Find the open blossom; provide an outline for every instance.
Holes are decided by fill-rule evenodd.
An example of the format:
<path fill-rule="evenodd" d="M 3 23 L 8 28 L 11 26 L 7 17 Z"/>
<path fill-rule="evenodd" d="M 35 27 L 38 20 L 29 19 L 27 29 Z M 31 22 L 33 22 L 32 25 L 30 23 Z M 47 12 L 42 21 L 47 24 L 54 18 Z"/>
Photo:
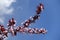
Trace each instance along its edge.
<path fill-rule="evenodd" d="M 44 6 L 41 2 L 40 4 L 37 8 L 36 13 L 39 14 L 41 13 L 42 10 L 43 12 Z"/>

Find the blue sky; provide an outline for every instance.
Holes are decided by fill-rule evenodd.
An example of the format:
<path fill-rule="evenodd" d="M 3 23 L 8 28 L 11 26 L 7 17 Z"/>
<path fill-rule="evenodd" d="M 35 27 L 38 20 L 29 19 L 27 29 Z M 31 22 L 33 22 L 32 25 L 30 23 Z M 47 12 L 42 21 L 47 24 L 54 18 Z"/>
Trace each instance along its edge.
<path fill-rule="evenodd" d="M 16 19 L 14 20 L 17 20 L 16 26 L 21 25 L 21 21 L 22 22 L 27 19 L 31 16 L 33 16 L 35 14 L 36 8 L 39 4 L 39 3 L 43 3 L 44 5 L 44 10 L 41 14 L 41 16 L 39 20 L 37 21 L 35 21 L 37 22 L 28 27 L 32 27 L 33 29 L 33 27 L 37 28 L 41 28 L 42 27 L 47 29 L 48 30 L 47 34 L 44 35 L 40 34 L 26 34 L 18 33 L 16 37 L 15 35 L 14 37 L 10 35 L 9 34 L 8 40 L 60 40 L 60 30 L 59 32 L 60 28 L 60 0 L 16 0 L 16 2 L 15 2 L 12 4 L 11 4 L 9 8 L 10 8 L 10 9 L 7 10 L 10 10 L 11 9 L 12 6 L 13 10 L 12 14 L 8 14 L 4 15 L 6 14 L 2 15 L 1 15 L 0 19 L 2 16 L 4 19 L 4 23 L 1 22 L 1 24 L 5 25 L 5 27 L 7 27 L 6 24 L 9 22 L 7 21 L 13 17 Z M 0 12 L 1 14 L 1 10 Z"/>

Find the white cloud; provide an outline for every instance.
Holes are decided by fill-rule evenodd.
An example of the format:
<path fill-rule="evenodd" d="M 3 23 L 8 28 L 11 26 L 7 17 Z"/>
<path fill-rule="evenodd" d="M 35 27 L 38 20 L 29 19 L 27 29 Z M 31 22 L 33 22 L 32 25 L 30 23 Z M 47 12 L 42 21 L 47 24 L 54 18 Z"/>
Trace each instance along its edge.
<path fill-rule="evenodd" d="M 13 10 L 15 9 L 11 7 L 12 3 L 17 1 L 15 0 L 0 0 L 0 16 L 4 16 L 2 15 L 12 14 Z M 1 17 L 0 18 L 0 22 L 3 23 L 3 19 L 1 19 Z"/>
<path fill-rule="evenodd" d="M 17 1 L 15 0 L 0 0 L 0 15 L 9 14 L 13 12 L 13 8 L 11 8 L 12 3 Z"/>
<path fill-rule="evenodd" d="M 3 23 L 4 23 L 4 18 L 2 17 L 0 17 L 0 22 Z"/>

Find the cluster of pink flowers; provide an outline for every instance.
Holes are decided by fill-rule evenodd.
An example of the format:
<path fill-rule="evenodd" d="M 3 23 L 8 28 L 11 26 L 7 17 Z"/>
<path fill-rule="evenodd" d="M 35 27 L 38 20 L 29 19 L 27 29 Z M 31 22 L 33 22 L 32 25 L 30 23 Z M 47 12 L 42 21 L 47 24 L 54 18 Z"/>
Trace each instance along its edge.
<path fill-rule="evenodd" d="M 34 34 L 42 34 L 40 33 L 45 34 L 47 32 L 45 28 L 37 29 L 39 28 L 30 28 L 18 27 L 16 30 L 19 32 L 27 33 Z"/>
<path fill-rule="evenodd" d="M 6 34 L 11 33 L 13 35 L 17 35 L 17 32 L 27 33 L 34 34 L 43 34 L 47 33 L 46 29 L 44 28 L 39 29 L 37 28 L 28 28 L 31 23 L 33 23 L 38 19 L 39 19 L 41 12 L 42 10 L 43 12 L 44 7 L 42 3 L 39 3 L 41 4 L 37 7 L 36 14 L 34 16 L 30 17 L 31 18 L 27 20 L 21 25 L 23 26 L 18 26 L 16 29 L 15 26 L 16 21 L 13 19 L 15 18 L 13 18 L 9 20 L 7 25 L 8 27 L 6 30 L 3 25 L 0 25 L 0 33 L 1 35 L 5 35 L 7 37 L 9 36 Z M 0 37 L 0 39 L 1 39 L 1 38 Z"/>

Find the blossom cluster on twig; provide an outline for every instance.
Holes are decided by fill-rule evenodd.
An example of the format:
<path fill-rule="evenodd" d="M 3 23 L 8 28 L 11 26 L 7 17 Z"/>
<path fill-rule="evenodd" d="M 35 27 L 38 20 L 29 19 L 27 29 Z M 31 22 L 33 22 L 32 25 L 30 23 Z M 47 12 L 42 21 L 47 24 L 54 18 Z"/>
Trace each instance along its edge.
<path fill-rule="evenodd" d="M 11 34 L 16 36 L 17 34 L 17 32 L 27 33 L 34 34 L 43 34 L 47 33 L 47 30 L 44 28 L 39 28 L 41 29 L 35 28 L 29 28 L 29 26 L 30 24 L 35 22 L 36 20 L 40 18 L 40 15 L 44 8 L 44 6 L 41 2 L 37 8 L 36 13 L 35 15 L 31 17 L 23 23 L 22 22 L 22 26 L 17 26 L 19 27 L 15 28 L 15 24 L 16 22 L 14 18 L 13 18 L 9 20 L 7 26 L 9 27 L 7 29 L 3 27 L 5 26 L 1 25 L 0 26 L 0 35 L 3 35 L 1 39 L 0 37 L 0 40 L 3 40 L 3 36 L 4 36 L 8 37 L 8 33 L 12 33 Z"/>

